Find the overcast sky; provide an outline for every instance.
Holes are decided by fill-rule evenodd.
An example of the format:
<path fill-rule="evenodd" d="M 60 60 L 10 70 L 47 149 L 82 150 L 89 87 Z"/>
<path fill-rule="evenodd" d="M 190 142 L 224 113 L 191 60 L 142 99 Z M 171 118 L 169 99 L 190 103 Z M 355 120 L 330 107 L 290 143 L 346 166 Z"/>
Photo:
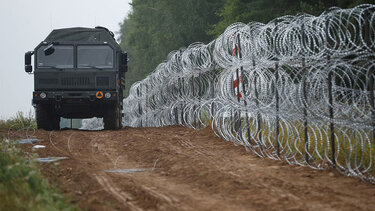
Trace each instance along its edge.
<path fill-rule="evenodd" d="M 24 53 L 34 49 L 54 28 L 78 27 L 76 26 L 88 27 L 103 26 L 114 32 L 119 32 L 119 23 L 122 22 L 130 10 L 129 0 L 65 0 L 61 1 L 53 0 L 8 0 L 2 2 L 0 8 L 0 119 L 5 119 L 14 116 L 19 110 L 27 113 L 33 110 L 31 103 L 33 88 L 33 75 L 29 75 L 24 72 Z"/>

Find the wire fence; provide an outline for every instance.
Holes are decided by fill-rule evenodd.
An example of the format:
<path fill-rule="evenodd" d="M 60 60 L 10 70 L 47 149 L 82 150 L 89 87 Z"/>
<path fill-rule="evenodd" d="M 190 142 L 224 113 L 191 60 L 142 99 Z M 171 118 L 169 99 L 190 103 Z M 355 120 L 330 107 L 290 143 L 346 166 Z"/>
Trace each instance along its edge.
<path fill-rule="evenodd" d="M 166 61 L 158 65 L 156 69 L 143 80 L 132 84 L 129 97 L 124 100 L 124 125 L 135 127 L 157 127 L 169 125 L 183 125 L 197 129 L 211 125 L 217 135 L 244 147 L 258 156 L 285 161 L 290 164 L 308 166 L 315 169 L 322 169 L 333 166 L 341 173 L 351 176 L 356 176 L 375 183 L 375 108 L 374 104 L 375 38 L 375 5 L 366 4 L 350 9 L 331 8 L 318 17 L 305 14 L 277 18 L 266 24 L 253 22 L 247 24 L 236 23 L 228 27 L 223 34 L 209 44 L 194 43 L 187 47 L 170 53 Z"/>

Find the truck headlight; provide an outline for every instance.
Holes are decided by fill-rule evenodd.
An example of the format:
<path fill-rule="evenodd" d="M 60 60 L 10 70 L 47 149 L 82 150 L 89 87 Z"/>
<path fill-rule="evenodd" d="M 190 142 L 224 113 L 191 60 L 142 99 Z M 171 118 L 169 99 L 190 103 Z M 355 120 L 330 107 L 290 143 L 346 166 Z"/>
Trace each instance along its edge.
<path fill-rule="evenodd" d="M 43 99 L 46 98 L 46 93 L 42 92 L 39 96 L 41 96 L 39 97 Z"/>
<path fill-rule="evenodd" d="M 108 92 L 106 93 L 105 94 L 105 98 L 110 98 L 111 96 L 112 95 Z"/>

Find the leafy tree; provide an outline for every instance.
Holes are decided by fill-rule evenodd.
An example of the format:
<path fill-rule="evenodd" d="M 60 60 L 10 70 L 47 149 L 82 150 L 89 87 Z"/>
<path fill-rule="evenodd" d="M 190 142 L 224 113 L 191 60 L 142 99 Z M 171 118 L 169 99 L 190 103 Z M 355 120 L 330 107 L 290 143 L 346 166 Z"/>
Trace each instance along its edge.
<path fill-rule="evenodd" d="M 285 15 L 295 15 L 303 12 L 315 15 L 319 15 L 326 9 L 332 6 L 337 6 L 343 8 L 349 8 L 360 4 L 369 3 L 374 4 L 375 0 L 262 0 L 153 0 L 133 0 L 131 4 L 132 8 L 132 12 L 125 18 L 121 25 L 121 30 L 120 45 L 128 52 L 129 58 L 129 71 L 127 75 L 126 93 L 128 93 L 130 86 L 135 82 L 143 79 L 148 74 L 155 69 L 158 64 L 165 60 L 169 52 L 190 44 L 194 42 L 201 42 L 208 43 L 214 39 L 219 35 L 231 24 L 237 22 L 242 22 L 247 23 L 253 21 L 266 23 L 275 18 Z"/>
<path fill-rule="evenodd" d="M 129 58 L 129 71 L 127 78 L 126 93 L 134 82 L 142 79 L 150 72 L 155 69 L 157 65 L 165 59 L 170 51 L 178 49 L 183 46 L 187 46 L 194 42 L 208 42 L 212 40 L 214 36 L 206 34 L 207 28 L 219 20 L 215 13 L 223 4 L 223 0 L 182 0 L 178 1 L 170 0 L 133 0 L 131 4 L 132 6 L 132 11 L 125 19 L 121 25 L 121 32 L 120 45 L 128 52 Z"/>
<path fill-rule="evenodd" d="M 295 15 L 299 13 L 308 13 L 314 15 L 320 15 L 326 9 L 335 6 L 343 8 L 350 8 L 362 4 L 368 3 L 375 4 L 374 0 L 324 0 L 226 0 L 223 7 L 218 14 L 221 19 L 219 22 L 211 26 L 211 30 L 207 33 L 217 36 L 224 32 L 226 27 L 235 22 L 242 22 L 246 23 L 254 21 L 266 23 L 275 18 L 285 15 Z"/>

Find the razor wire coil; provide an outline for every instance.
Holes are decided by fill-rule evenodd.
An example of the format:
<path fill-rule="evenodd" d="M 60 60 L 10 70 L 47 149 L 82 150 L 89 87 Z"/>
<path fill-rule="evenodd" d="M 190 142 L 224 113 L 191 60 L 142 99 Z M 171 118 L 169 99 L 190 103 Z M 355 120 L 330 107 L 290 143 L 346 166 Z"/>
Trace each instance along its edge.
<path fill-rule="evenodd" d="M 196 129 L 211 125 L 216 134 L 225 139 L 244 146 L 258 156 L 285 161 L 290 164 L 309 166 L 315 169 L 323 169 L 332 165 L 341 173 L 362 178 L 375 183 L 375 165 L 374 161 L 375 145 L 375 105 L 374 93 L 375 57 L 375 5 L 365 4 L 351 9 L 332 8 L 317 17 L 305 14 L 277 18 L 266 24 L 254 22 L 232 24 L 217 39 L 206 45 L 202 43 L 194 43 L 187 47 L 170 53 L 166 61 L 158 65 L 154 71 L 141 81 L 134 83 L 131 87 L 129 96 L 124 101 L 124 125 L 135 127 L 157 127 L 169 125 L 184 125 Z"/>

